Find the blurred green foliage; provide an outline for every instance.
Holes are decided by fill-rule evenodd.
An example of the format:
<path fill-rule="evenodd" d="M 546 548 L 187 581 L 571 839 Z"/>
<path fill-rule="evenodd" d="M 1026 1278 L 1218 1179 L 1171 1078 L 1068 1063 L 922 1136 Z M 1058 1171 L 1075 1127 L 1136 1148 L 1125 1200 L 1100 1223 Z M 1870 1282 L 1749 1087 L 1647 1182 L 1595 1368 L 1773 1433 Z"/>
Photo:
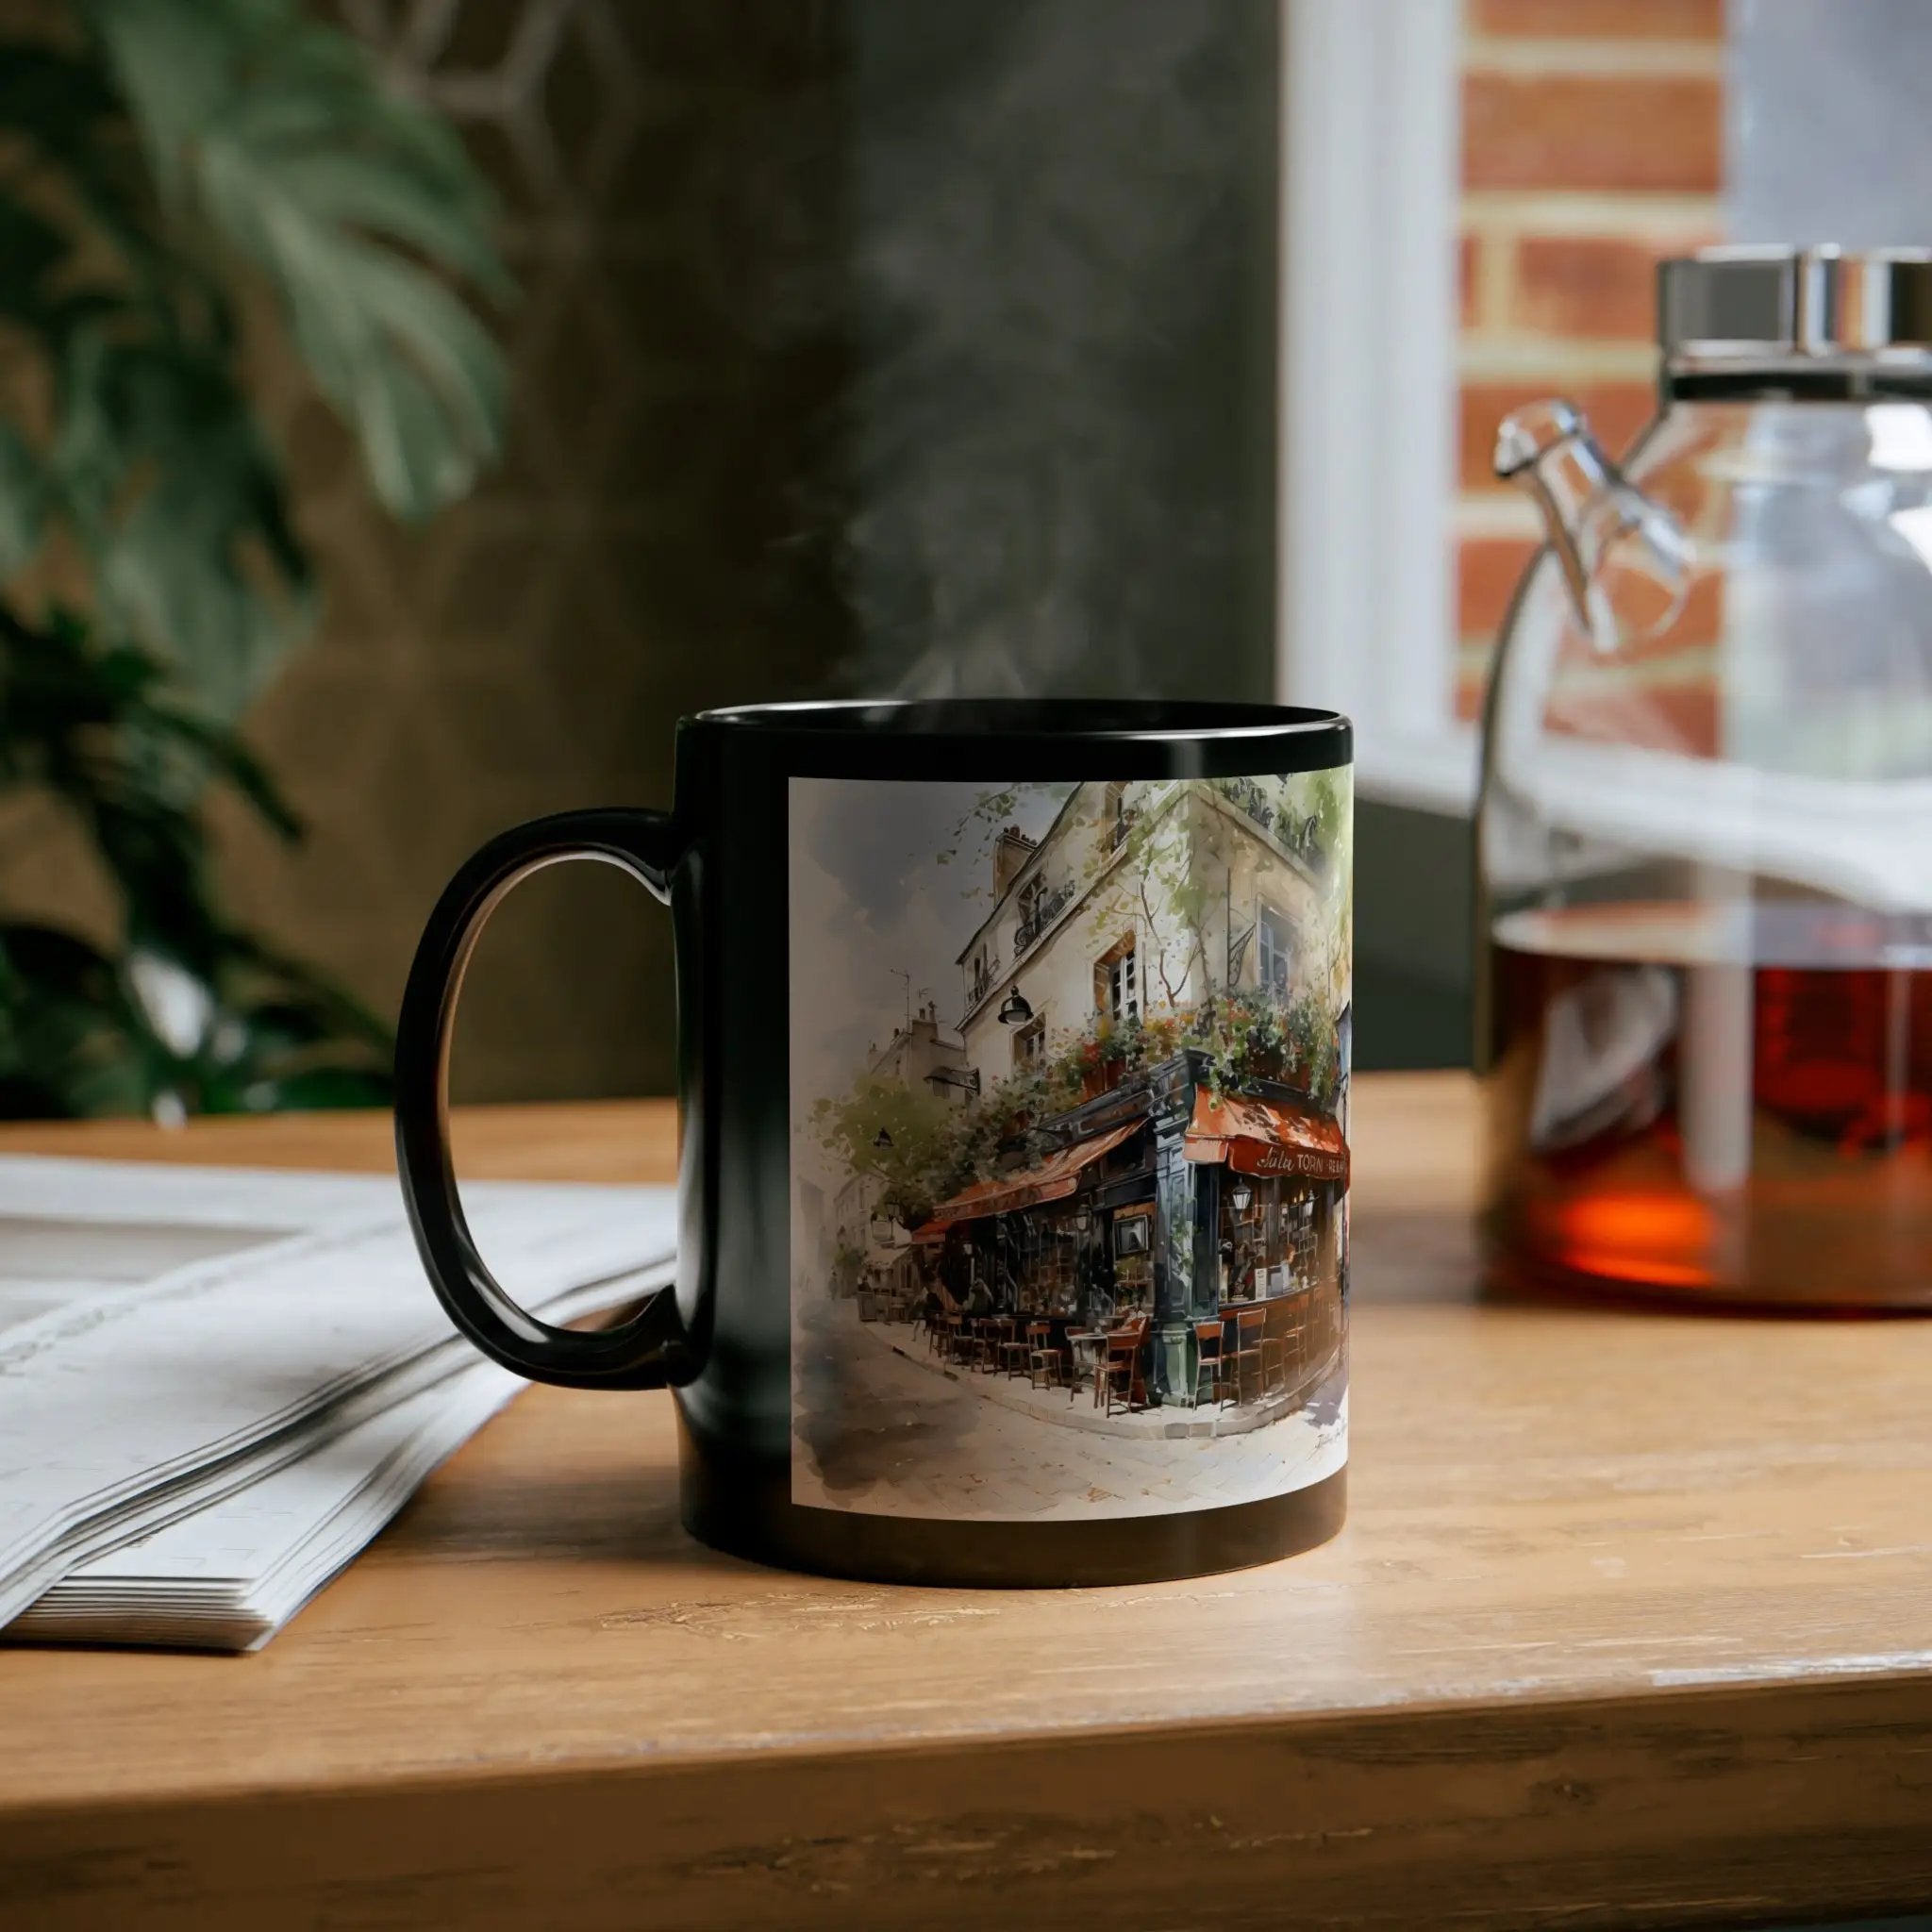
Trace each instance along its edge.
<path fill-rule="evenodd" d="M 375 495 L 396 516 L 418 520 L 461 496 L 498 452 L 505 405 L 502 360 L 458 288 L 506 297 L 488 194 L 446 124 L 385 85 L 363 47 L 291 0 L 70 0 L 38 35 L 0 42 L 0 806 L 24 788 L 56 800 L 84 829 L 124 910 L 119 943 L 104 950 L 71 933 L 0 917 L 0 1113 L 222 1110 L 375 1101 L 387 1091 L 387 1029 L 338 991 L 225 920 L 212 880 L 200 808 L 210 784 L 231 787 L 283 837 L 299 829 L 234 723 L 314 621 L 316 591 L 277 457 L 249 403 L 243 307 L 259 291 L 315 386 L 354 434 Z"/>

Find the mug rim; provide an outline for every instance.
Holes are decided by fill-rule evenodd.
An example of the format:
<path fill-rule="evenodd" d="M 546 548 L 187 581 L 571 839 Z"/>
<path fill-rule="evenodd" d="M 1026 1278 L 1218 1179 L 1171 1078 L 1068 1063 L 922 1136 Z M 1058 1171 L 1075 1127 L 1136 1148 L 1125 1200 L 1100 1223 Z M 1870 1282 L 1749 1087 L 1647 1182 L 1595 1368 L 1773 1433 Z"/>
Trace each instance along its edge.
<path fill-rule="evenodd" d="M 1238 743 L 1353 735 L 1349 718 L 1333 709 L 1247 701 L 1149 698 L 946 698 L 926 699 L 858 698 L 776 702 L 710 708 L 683 720 L 684 726 L 777 734 L 832 743 L 863 737 L 922 740 L 1008 741 L 1168 744 L 1195 742 Z"/>

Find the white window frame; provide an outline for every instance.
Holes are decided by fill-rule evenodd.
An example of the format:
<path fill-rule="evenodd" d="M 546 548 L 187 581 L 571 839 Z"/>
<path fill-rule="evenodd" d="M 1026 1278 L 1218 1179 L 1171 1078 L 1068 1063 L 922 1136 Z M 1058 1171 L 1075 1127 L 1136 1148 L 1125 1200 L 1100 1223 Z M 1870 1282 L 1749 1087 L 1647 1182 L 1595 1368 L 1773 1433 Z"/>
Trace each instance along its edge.
<path fill-rule="evenodd" d="M 1030 1022 L 1015 1029 L 1012 1038 L 1012 1069 L 1017 1073 L 1043 1058 L 1045 1052 L 1045 1023 L 1043 1013 L 1038 1015 Z"/>
<path fill-rule="evenodd" d="M 1098 996 L 1096 1003 L 1101 1017 L 1123 1023 L 1139 1018 L 1142 1010 L 1138 932 L 1130 933 L 1094 961 Z"/>
<path fill-rule="evenodd" d="M 1264 991 L 1274 991 L 1286 995 L 1293 985 L 1295 961 L 1294 932 L 1291 923 L 1279 908 L 1263 899 L 1257 901 L 1255 934 L 1257 986 Z M 1277 988 L 1269 970 L 1271 956 L 1281 959 L 1285 968 L 1281 983 Z"/>
<path fill-rule="evenodd" d="M 1459 195 L 1460 0 L 1282 0 L 1280 328 L 1276 690 L 1281 700 L 1342 709 L 1356 721 L 1357 788 L 1364 797 L 1464 814 L 1474 802 L 1476 731 L 1456 721 L 1453 522 L 1457 307 L 1456 263 Z"/>

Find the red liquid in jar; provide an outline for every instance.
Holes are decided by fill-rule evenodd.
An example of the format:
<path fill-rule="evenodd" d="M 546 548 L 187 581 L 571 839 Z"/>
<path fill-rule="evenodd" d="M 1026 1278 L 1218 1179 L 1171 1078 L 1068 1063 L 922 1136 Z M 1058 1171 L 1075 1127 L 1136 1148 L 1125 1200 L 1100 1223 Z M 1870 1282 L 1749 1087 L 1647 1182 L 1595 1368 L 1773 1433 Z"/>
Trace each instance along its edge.
<path fill-rule="evenodd" d="M 1883 921 L 1827 907 L 1776 901 L 1753 907 L 1632 905 L 1509 914 L 1496 923 L 1491 948 L 1487 1233 L 1499 1270 L 1532 1284 L 1820 1307 L 1932 1308 L 1932 947 L 1922 922 Z"/>

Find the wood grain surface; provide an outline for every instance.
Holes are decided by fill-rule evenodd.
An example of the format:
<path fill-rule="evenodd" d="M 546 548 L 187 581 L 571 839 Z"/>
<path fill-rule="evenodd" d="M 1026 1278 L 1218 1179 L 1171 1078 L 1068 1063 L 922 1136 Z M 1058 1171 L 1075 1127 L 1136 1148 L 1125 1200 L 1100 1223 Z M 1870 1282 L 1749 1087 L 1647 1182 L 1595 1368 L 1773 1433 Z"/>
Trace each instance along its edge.
<path fill-rule="evenodd" d="M 1480 1303 L 1466 1215 L 1475 1149 L 1473 1092 L 1459 1076 L 1399 1076 L 1357 1083 L 1351 1523 L 1333 1545 L 1277 1566 L 1201 1581 L 1098 1591 L 985 1593 L 896 1590 L 790 1576 L 710 1554 L 678 1528 L 669 1400 L 531 1391 L 446 1468 L 372 1552 L 258 1657 L 0 1652 L 0 1926 L 964 1926 L 1078 1917 L 1122 1925 L 1730 1924 L 1924 1907 L 1932 1888 L 1932 1324 L 1720 1319 Z M 480 1110 L 463 1123 L 466 1173 L 630 1178 L 668 1174 L 675 1130 L 664 1108 Z M 386 1124 L 342 1117 L 159 1133 L 125 1127 L 0 1132 L 0 1146 L 346 1167 L 386 1163 Z"/>

